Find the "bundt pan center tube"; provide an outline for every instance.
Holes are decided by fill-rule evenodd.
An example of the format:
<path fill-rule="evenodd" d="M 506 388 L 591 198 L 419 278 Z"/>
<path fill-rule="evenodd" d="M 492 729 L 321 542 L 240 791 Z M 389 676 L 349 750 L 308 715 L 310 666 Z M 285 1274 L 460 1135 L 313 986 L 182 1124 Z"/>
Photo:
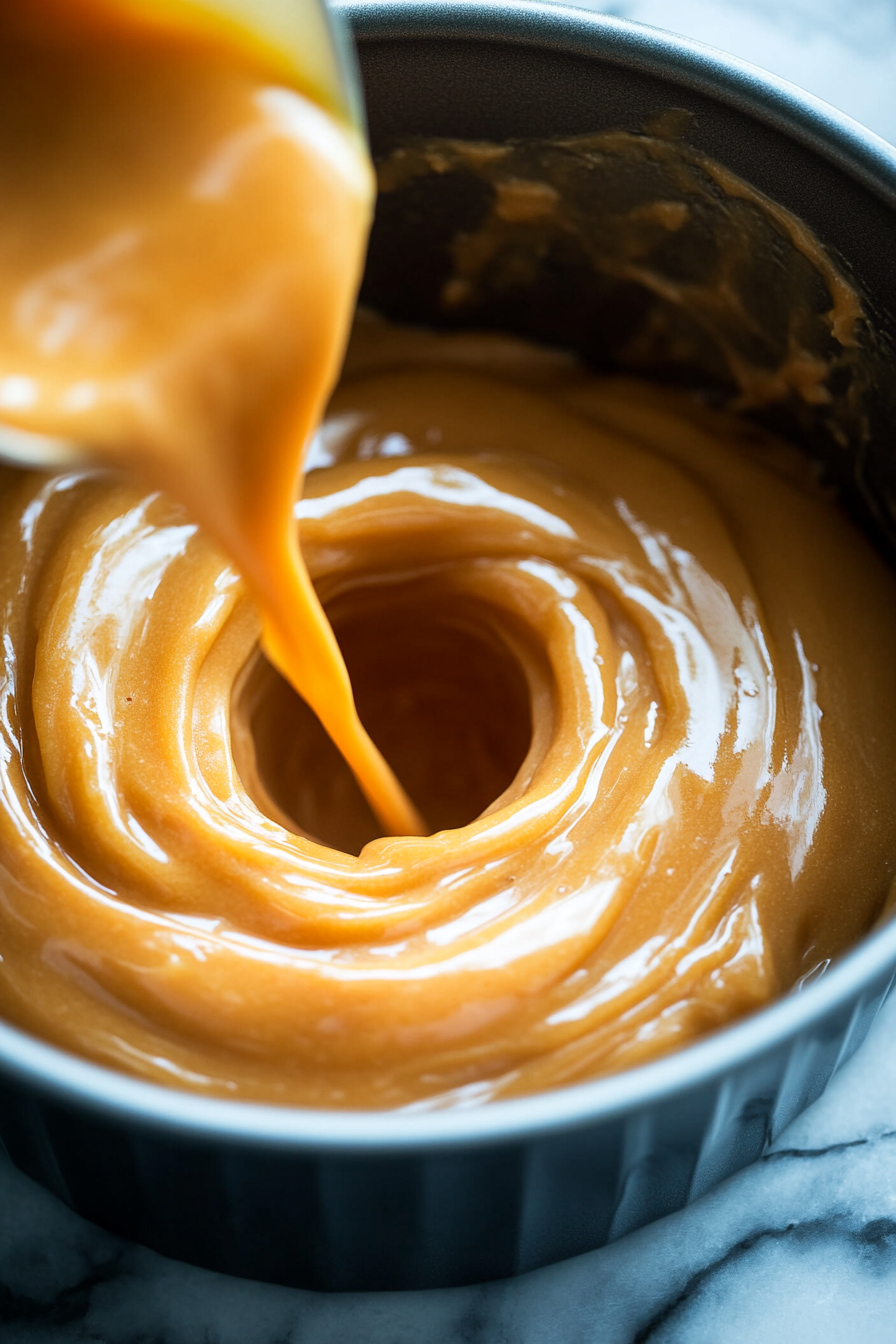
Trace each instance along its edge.
<path fill-rule="evenodd" d="M 718 404 L 745 408 L 817 458 L 858 523 L 893 562 L 896 494 L 889 377 L 896 297 L 896 156 L 885 143 L 787 84 L 696 44 L 601 15 L 539 4 L 394 3 L 347 7 L 357 40 L 374 154 L 383 186 L 361 298 L 389 318 L 440 327 L 506 330 L 576 352 L 596 367 L 640 373 L 699 388 Z M 658 1062 L 589 1083 L 479 1107 L 411 1113 L 314 1111 L 216 1100 L 152 1086 L 85 1062 L 0 1023 L 0 1135 L 15 1163 L 90 1220 L 168 1255 L 227 1273 L 309 1288 L 344 1291 L 452 1286 L 517 1274 L 600 1246 L 681 1207 L 755 1158 L 821 1090 L 867 1032 L 896 971 L 896 926 L 888 923 L 816 979 L 756 1014 Z M 484 225 L 495 191 L 481 156 L 476 171 L 457 144 L 437 158 L 438 171 L 406 171 L 423 141 L 513 142 L 513 161 L 573 205 L 590 230 L 556 237 L 504 231 L 486 266 L 463 271 L 455 241 Z M 686 229 L 652 264 L 661 283 L 639 286 L 616 265 L 617 220 L 655 202 L 700 201 L 701 216 L 743 257 L 736 303 L 700 325 L 686 303 L 670 303 L 671 283 L 686 274 L 692 293 L 707 294 L 718 279 L 714 249 L 694 247 Z M 834 351 L 820 324 L 819 286 L 837 286 L 859 293 L 865 318 L 856 343 Z M 831 392 L 806 397 L 806 382 L 786 373 L 794 331 Z M 779 206 L 802 222 L 821 243 L 813 264 Z M 733 314 L 746 305 L 759 335 L 745 351 Z"/>

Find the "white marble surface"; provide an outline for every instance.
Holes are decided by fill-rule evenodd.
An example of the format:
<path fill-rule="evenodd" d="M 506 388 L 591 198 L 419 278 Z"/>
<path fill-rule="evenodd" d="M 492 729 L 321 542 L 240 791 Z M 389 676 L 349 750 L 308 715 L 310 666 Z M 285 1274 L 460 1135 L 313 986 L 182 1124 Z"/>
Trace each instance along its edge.
<path fill-rule="evenodd" d="M 676 31 L 742 57 L 811 91 L 889 140 L 896 143 L 896 3 L 892 0 L 609 0 L 605 3 L 576 0 L 579 6 Z"/>
<path fill-rule="evenodd" d="M 229 1279 L 177 1264 L 90 1227 L 0 1159 L 0 1341 L 4 1344 L 437 1344 L 811 1344 L 896 1344 L 896 1004 L 895 998 L 884 1008 L 865 1046 L 837 1077 L 824 1097 L 783 1135 L 772 1153 L 686 1210 L 600 1251 L 512 1282 L 450 1292 L 327 1297 Z M 620 0 L 592 7 L 678 31 L 734 52 L 803 85 L 896 142 L 896 0 Z"/>

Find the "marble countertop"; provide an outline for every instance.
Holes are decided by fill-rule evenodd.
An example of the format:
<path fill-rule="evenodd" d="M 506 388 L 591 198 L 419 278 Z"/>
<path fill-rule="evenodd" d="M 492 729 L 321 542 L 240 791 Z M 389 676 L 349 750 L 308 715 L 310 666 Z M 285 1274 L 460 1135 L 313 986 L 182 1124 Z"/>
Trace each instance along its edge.
<path fill-rule="evenodd" d="M 896 142 L 896 5 L 893 0 L 780 0 L 610 0 L 606 3 L 577 0 L 579 6 L 679 32 L 748 60 L 814 93 L 892 142 Z"/>
<path fill-rule="evenodd" d="M 127 1244 L 89 1225 L 13 1169 L 0 1152 L 0 1342 L 6 1344 L 380 1344 L 792 1344 L 894 1344 L 896 1337 L 896 1014 L 896 996 L 883 1009 L 862 1049 L 839 1073 L 822 1099 L 789 1128 L 768 1155 L 685 1210 L 592 1254 L 510 1281 L 475 1288 L 416 1294 L 324 1296 L 212 1275 Z M 674 30 L 736 53 L 810 90 L 896 142 L 896 3 L 892 0 L 620 0 L 591 7 Z"/>

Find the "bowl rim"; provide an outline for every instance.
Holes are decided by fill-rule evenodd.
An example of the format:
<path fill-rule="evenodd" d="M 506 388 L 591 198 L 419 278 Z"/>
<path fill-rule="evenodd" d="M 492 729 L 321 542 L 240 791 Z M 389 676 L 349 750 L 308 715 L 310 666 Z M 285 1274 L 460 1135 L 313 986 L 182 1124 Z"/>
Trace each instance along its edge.
<path fill-rule="evenodd" d="M 0 1076 L 47 1099 L 137 1127 L 193 1140 L 345 1156 L 410 1154 L 524 1142 L 608 1122 L 637 1110 L 669 1102 L 788 1046 L 827 1017 L 861 1012 L 870 991 L 882 998 L 896 974 L 896 920 L 873 931 L 814 982 L 668 1056 L 613 1075 L 515 1099 L 420 1112 L 316 1109 L 209 1097 L 145 1081 L 75 1056 L 0 1020 Z M 359 41 L 433 39 L 512 43 L 601 59 L 701 91 L 785 132 L 865 185 L 896 210 L 896 149 L 852 119 L 781 78 L 696 41 L 627 20 L 538 0 L 335 0 Z"/>
<path fill-rule="evenodd" d="M 896 974 L 896 925 L 895 921 L 873 932 L 816 981 L 670 1055 L 612 1075 L 513 1099 L 413 1113 L 404 1111 L 318 1109 L 210 1097 L 137 1079 L 108 1067 L 85 1060 L 0 1020 L 0 1075 L 51 1101 L 101 1114 L 102 1118 L 195 1140 L 209 1140 L 262 1148 L 345 1155 L 394 1155 L 484 1147 L 554 1136 L 608 1122 L 633 1112 L 673 1101 L 683 1094 L 710 1085 L 766 1054 L 789 1047 L 798 1037 L 839 1012 L 861 1012 L 865 994 L 873 989 L 882 1001 Z"/>
<path fill-rule="evenodd" d="M 671 81 L 738 110 L 785 133 L 861 183 L 896 209 L 896 146 L 824 100 L 784 78 L 725 51 L 668 30 L 551 0 L 331 0 L 331 6 L 347 22 L 357 42 L 427 39 L 460 40 L 531 46 L 589 58 L 598 57 L 612 64 Z"/>

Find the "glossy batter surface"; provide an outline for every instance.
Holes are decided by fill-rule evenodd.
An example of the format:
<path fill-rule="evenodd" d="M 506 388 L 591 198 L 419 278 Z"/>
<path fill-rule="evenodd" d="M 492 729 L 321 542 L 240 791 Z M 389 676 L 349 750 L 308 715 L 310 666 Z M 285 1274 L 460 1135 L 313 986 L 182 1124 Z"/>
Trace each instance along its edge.
<path fill-rule="evenodd" d="M 674 395 L 625 381 L 592 381 L 563 360 L 497 339 L 406 334 L 366 321 L 311 457 L 306 499 L 297 506 L 304 555 L 345 652 L 364 720 L 439 831 L 426 838 L 379 838 L 361 797 L 313 719 L 258 654 L 259 620 L 244 584 L 185 515 L 165 500 L 89 474 L 5 478 L 0 533 L 4 643 L 0 1012 L 28 1030 L 140 1076 L 214 1094 L 327 1106 L 388 1107 L 470 1104 L 592 1077 L 656 1056 L 763 1004 L 856 940 L 879 914 L 893 876 L 896 767 L 894 582 L 879 560 L 806 479 L 787 448 Z"/>
<path fill-rule="evenodd" d="M 595 1076 L 655 1056 L 763 1004 L 854 942 L 881 912 L 893 877 L 896 767 L 894 583 L 880 562 L 820 495 L 787 450 L 680 398 L 632 383 L 591 381 L 564 359 L 498 339 L 433 337 L 361 321 L 347 374 L 310 452 L 308 494 L 293 513 L 303 454 L 337 376 L 362 257 L 373 186 L 362 145 L 324 85 L 211 27 L 169 22 L 179 5 L 37 0 L 0 9 L 0 418 L 77 443 L 121 473 L 3 474 L 0 496 L 0 603 L 4 648 L 0 751 L 0 1014 L 45 1039 L 146 1078 L 219 1095 L 326 1106 L 395 1107 L 470 1104 Z M 502 192 L 461 277 L 469 286 L 504 225 L 543 218 L 547 196 L 524 181 Z M 849 329 L 856 315 L 832 287 L 833 311 Z"/>

